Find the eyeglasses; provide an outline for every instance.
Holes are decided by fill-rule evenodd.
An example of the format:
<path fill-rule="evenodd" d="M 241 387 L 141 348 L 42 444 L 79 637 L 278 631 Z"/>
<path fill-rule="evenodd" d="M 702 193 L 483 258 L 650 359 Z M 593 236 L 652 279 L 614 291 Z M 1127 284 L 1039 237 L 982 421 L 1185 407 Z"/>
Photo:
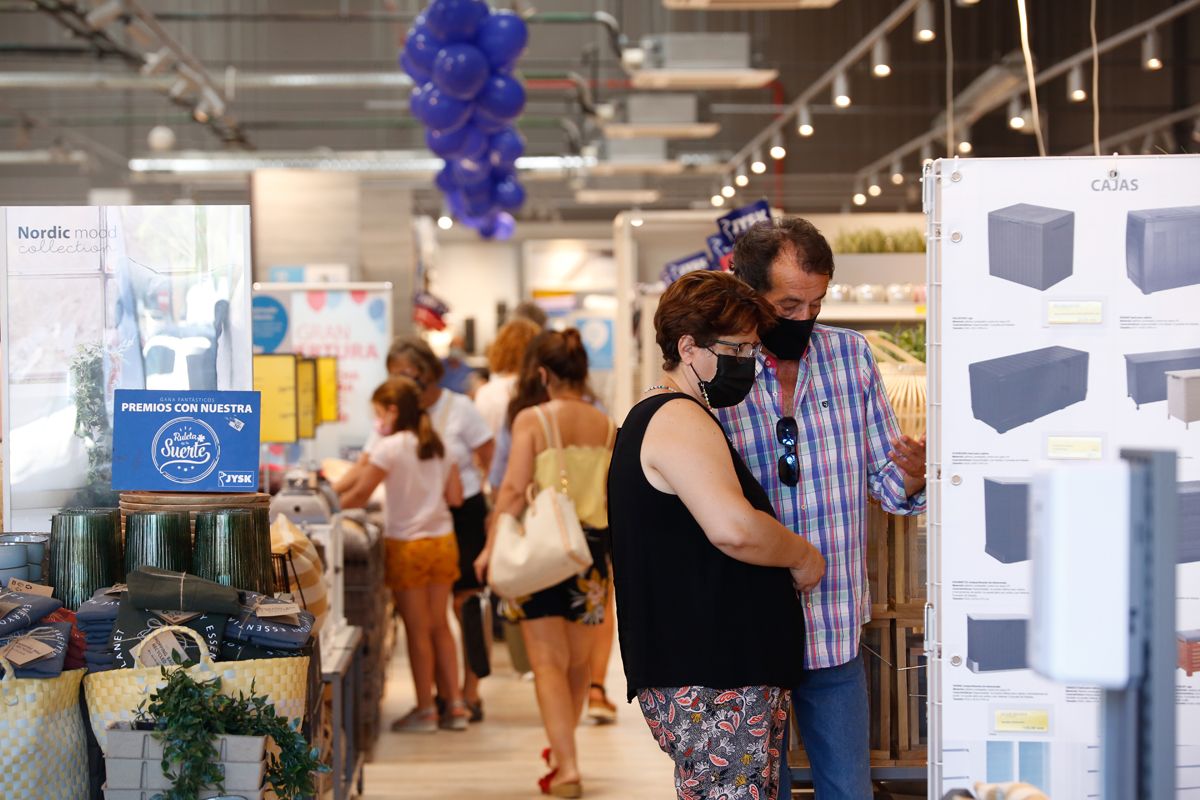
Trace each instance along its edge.
<path fill-rule="evenodd" d="M 715 345 L 722 345 L 735 351 L 731 354 L 740 361 L 751 360 L 755 359 L 761 353 L 762 347 L 762 342 L 731 342 L 717 339 L 712 343 Z M 715 355 L 719 355 L 709 347 L 707 349 Z"/>
<path fill-rule="evenodd" d="M 788 486 L 797 486 L 799 479 L 799 467 L 796 449 L 798 441 L 798 426 L 796 420 L 793 416 L 785 416 L 778 420 L 776 426 L 776 434 L 778 443 L 788 449 L 778 458 L 778 471 L 781 482 Z"/>

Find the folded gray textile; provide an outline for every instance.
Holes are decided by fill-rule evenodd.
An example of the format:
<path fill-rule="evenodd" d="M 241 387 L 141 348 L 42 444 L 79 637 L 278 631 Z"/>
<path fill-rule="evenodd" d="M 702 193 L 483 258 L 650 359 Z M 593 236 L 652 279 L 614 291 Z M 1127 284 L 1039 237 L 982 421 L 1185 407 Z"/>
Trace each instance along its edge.
<path fill-rule="evenodd" d="M 39 620 L 62 607 L 61 601 L 47 596 L 4 590 L 0 590 L 0 602 L 15 603 L 19 606 L 0 617 L 0 636 L 8 636 L 27 629 Z"/>
<path fill-rule="evenodd" d="M 306 644 L 311 637 L 315 617 L 309 611 L 301 610 L 298 615 L 300 625 L 289 625 L 268 617 L 260 617 L 252 611 L 258 604 L 271 605 L 285 602 L 252 592 L 242 592 L 244 606 L 240 606 L 238 615 L 230 617 L 225 632 L 226 639 L 239 641 L 270 649 L 298 650 Z"/>
<path fill-rule="evenodd" d="M 62 673 L 70 636 L 71 625 L 68 621 L 59 623 L 50 623 L 27 629 L 17 634 L 0 639 L 0 647 L 5 647 L 15 639 L 28 636 L 52 648 L 53 652 L 48 656 L 20 666 L 14 664 L 14 673 L 17 678 L 56 678 Z M 4 670 L 0 669 L 0 675 Z"/>
<path fill-rule="evenodd" d="M 210 612 L 234 616 L 241 611 L 238 588 L 221 585 L 190 574 L 144 566 L 127 574 L 128 601 L 135 607 L 141 609 L 198 612 Z"/>

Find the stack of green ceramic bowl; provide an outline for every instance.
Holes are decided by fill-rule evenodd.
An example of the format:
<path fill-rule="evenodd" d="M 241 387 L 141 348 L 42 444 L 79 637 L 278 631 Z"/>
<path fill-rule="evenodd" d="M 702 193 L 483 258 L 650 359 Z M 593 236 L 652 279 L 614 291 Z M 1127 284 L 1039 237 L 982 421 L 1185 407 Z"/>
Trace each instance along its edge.
<path fill-rule="evenodd" d="M 127 573 L 141 566 L 151 566 L 181 572 L 192 572 L 192 556 L 191 525 L 189 515 L 186 511 L 165 511 L 161 512 L 137 512 L 128 514 L 125 519 L 124 569 Z"/>
<path fill-rule="evenodd" d="M 33 582 L 42 582 L 44 575 L 44 564 L 47 553 L 47 544 L 50 538 L 48 534 L 42 533 L 19 533 L 14 532 L 0 534 L 0 544 L 23 544 L 26 548 L 27 561 L 26 565 L 27 575 L 26 579 Z"/>
<path fill-rule="evenodd" d="M 270 526 L 269 508 L 257 507 L 252 510 L 255 521 L 260 569 L 260 585 L 264 588 L 260 590 L 265 594 L 272 595 L 278 590 L 275 580 L 275 573 L 272 552 L 272 544 Z"/>
<path fill-rule="evenodd" d="M 263 566 L 262 545 L 263 532 L 254 512 L 243 509 L 231 509 L 196 513 L 193 559 L 193 572 L 199 576 L 218 583 L 256 592 L 271 593 L 270 562 Z M 266 530 L 267 550 L 269 554 L 269 530 Z"/>
<path fill-rule="evenodd" d="M 52 517 L 48 584 L 53 587 L 55 597 L 71 610 L 76 610 L 98 590 L 119 582 L 122 571 L 117 537 L 118 513 L 116 509 L 66 509 Z"/>

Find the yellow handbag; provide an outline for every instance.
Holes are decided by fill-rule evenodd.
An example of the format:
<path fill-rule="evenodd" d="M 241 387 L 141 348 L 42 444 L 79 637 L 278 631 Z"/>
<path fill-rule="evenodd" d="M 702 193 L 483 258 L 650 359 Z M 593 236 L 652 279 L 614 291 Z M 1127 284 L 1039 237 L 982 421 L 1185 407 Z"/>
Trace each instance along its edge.
<path fill-rule="evenodd" d="M 188 628 L 177 626 L 164 626 L 156 631 L 155 637 L 167 631 L 192 637 L 199 645 L 201 660 L 196 666 L 184 667 L 198 679 L 220 678 L 222 694 L 232 695 L 240 691 L 249 693 L 252 682 L 257 693 L 269 697 L 277 713 L 297 721 L 302 720 L 305 709 L 309 656 L 214 663 L 200 634 Z M 87 675 L 83 682 L 91 726 L 102 750 L 106 748 L 106 729 L 111 723 L 132 721 L 139 705 L 164 684 L 160 667 L 111 670 Z M 135 661 L 142 650 L 154 637 L 148 637 L 131 650 Z"/>
<path fill-rule="evenodd" d="M 84 724 L 79 704 L 79 689 L 84 669 L 65 671 L 57 678 L 16 678 L 13 667 L 7 660 L 0 658 L 5 677 L 0 680 L 0 796 L 8 800 L 85 800 L 88 796 L 87 751 Z"/>

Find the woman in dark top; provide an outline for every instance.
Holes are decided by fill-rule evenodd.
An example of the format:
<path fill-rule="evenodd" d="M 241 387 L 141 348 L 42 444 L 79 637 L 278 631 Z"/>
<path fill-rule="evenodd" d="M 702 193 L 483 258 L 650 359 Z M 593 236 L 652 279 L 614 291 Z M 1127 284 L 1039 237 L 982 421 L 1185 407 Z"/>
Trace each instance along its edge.
<path fill-rule="evenodd" d="M 710 409 L 740 403 L 754 383 L 759 329 L 774 323 L 771 308 L 732 274 L 705 271 L 686 274 L 667 289 L 655 314 L 656 337 L 664 358 L 664 377 L 628 414 L 615 443 L 608 484 L 619 636 L 630 700 L 635 696 L 660 747 L 674 760 L 678 798 L 720 797 L 776 800 L 779 789 L 779 754 L 790 705 L 787 689 L 799 679 L 803 663 L 804 622 L 797 594 L 818 584 L 825 566 L 818 550 L 775 520 L 766 494 L 729 443 Z"/>

